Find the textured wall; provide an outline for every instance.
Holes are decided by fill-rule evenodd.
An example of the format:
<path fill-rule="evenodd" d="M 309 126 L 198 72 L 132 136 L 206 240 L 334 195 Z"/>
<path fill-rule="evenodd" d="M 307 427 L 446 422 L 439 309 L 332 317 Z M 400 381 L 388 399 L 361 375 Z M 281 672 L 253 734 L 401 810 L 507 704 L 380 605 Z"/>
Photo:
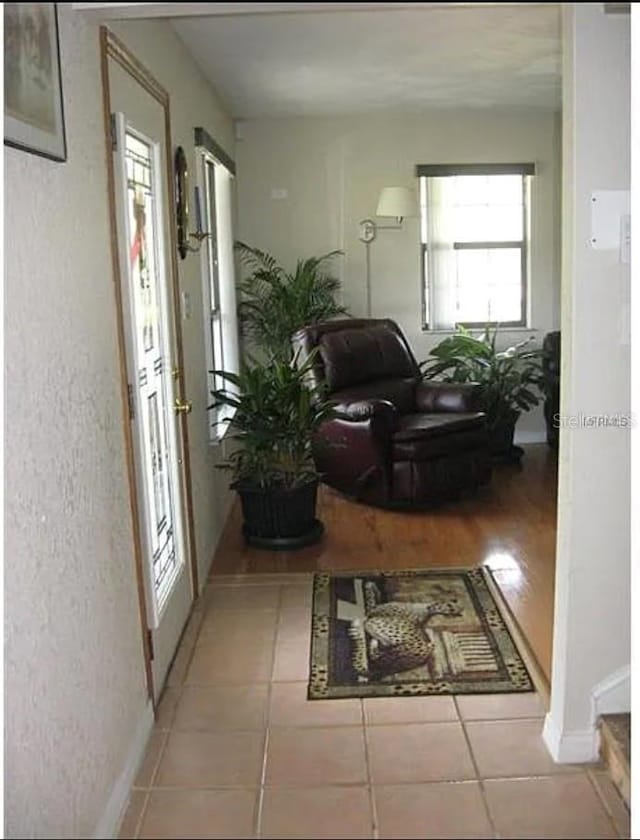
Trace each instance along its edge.
<path fill-rule="evenodd" d="M 557 186 L 559 182 L 559 138 L 557 118 L 554 111 L 468 109 L 464 111 L 443 110 L 392 117 L 250 119 L 243 124 L 244 139 L 237 144 L 240 236 L 250 243 L 271 251 L 287 265 L 299 258 L 341 247 L 346 252 L 341 264 L 346 306 L 356 315 L 365 313 L 365 247 L 358 239 L 358 220 L 374 216 L 380 188 L 390 185 L 417 185 L 414 173 L 415 163 L 536 161 L 538 173 L 533 181 L 531 304 L 531 323 L 541 340 L 546 331 L 559 326 L 559 214 Z M 419 230 L 418 219 L 406 219 L 402 231 L 381 231 L 370 247 L 372 315 L 396 318 L 405 330 L 419 359 L 427 357 L 430 348 L 444 336 L 422 332 Z M 541 409 L 520 419 L 518 429 L 542 435 L 544 426 Z M 278 201 L 271 198 L 272 188 L 287 188 L 288 198 Z M 510 340 L 523 339 L 521 331 L 507 334 Z M 382 225 L 394 220 L 379 220 Z"/>
<path fill-rule="evenodd" d="M 110 257 L 97 29 L 60 7 L 61 51 L 69 160 L 64 165 L 5 148 L 5 255 L 6 471 L 5 554 L 6 778 L 5 797 L 6 837 L 90 836 L 100 817 L 146 702 L 123 439 L 115 313 Z"/>
<path fill-rule="evenodd" d="M 98 28 L 60 4 L 61 53 L 69 160 L 61 165 L 5 148 L 5 211 L 6 509 L 5 513 L 6 837 L 87 837 L 93 834 L 124 763 L 146 703 L 123 438 L 115 310 L 111 270 L 98 34 Z M 214 455 L 206 440 L 204 347 L 197 257 L 181 273 L 181 281 L 192 293 L 193 319 L 185 324 L 188 393 L 195 405 L 190 422 L 198 552 L 204 574 L 228 504 L 225 477 L 213 470 Z M 230 125 L 168 24 L 125 24 L 118 30 L 171 91 L 175 139 L 193 152 L 192 126 L 203 124 L 230 152 Z"/>
<path fill-rule="evenodd" d="M 225 522 L 231 497 L 228 491 L 228 475 L 214 468 L 222 454 L 222 447 L 209 444 L 207 406 L 210 401 L 206 371 L 204 324 L 202 313 L 203 291 L 199 255 L 189 254 L 185 260 L 178 259 L 180 289 L 191 295 L 191 318 L 182 321 L 186 393 L 194 406 L 188 420 L 197 554 L 201 587 L 205 581 L 213 550 Z M 192 203 L 195 178 L 194 127 L 201 126 L 233 157 L 234 147 L 232 122 L 209 84 L 203 77 L 170 24 L 164 21 L 129 21 L 111 23 L 110 27 L 126 44 L 170 94 L 173 143 L 184 147 L 190 172 L 190 199 Z"/>

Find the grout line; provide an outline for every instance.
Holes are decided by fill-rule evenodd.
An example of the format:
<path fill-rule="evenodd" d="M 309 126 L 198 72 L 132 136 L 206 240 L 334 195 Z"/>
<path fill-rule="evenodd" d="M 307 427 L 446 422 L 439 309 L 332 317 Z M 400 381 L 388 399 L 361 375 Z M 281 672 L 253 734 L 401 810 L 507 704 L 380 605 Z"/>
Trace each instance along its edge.
<path fill-rule="evenodd" d="M 133 829 L 133 838 L 138 838 L 140 834 L 142 828 L 144 817 L 145 817 L 150 797 L 150 790 L 147 790 L 144 795 L 143 803 L 141 808 L 140 813 Z"/>
<path fill-rule="evenodd" d="M 459 717 L 459 721 L 467 747 L 480 791 L 481 797 L 489 825 L 495 838 L 500 836 L 489 808 L 484 782 L 480 775 L 478 764 L 472 748 L 471 742 L 467 731 L 466 724 L 461 715 L 461 711 L 458 705 L 456 695 L 453 695 L 454 703 Z"/>
<path fill-rule="evenodd" d="M 170 733 L 169 730 L 155 730 L 160 733 L 162 737 L 162 742 L 152 771 L 147 789 L 153 788 L 157 777 L 161 761 L 164 756 Z"/>
<path fill-rule="evenodd" d="M 553 780 L 560 778 L 574 778 L 582 774 L 562 774 L 560 777 L 556 775 L 516 777 L 493 777 L 485 779 L 468 778 L 464 779 L 436 779 L 384 781 L 371 785 L 371 787 L 398 788 L 414 787 L 417 789 L 446 786 L 451 787 L 472 785 L 482 781 L 503 782 Z M 234 783 L 166 785 L 156 786 L 152 788 L 132 788 L 137 792 L 150 794 L 154 792 L 171 791 L 228 791 L 232 790 L 259 791 L 259 783 Z M 291 783 L 287 782 L 264 785 L 265 790 L 315 790 L 320 788 L 360 789 L 370 787 L 367 781 L 360 780 L 356 781 L 316 781 L 305 783 Z"/>
<path fill-rule="evenodd" d="M 255 807 L 254 835 L 257 839 L 261 837 L 263 809 L 264 803 L 265 786 L 268 754 L 270 735 L 268 726 L 264 733 L 263 746 L 263 757 L 257 799 Z M 267 715 L 270 714 L 267 707 Z"/>
<path fill-rule="evenodd" d="M 267 685 L 267 691 L 265 713 L 265 728 L 263 758 L 255 819 L 254 834 L 256 838 L 261 838 L 262 824 L 268 757 L 270 741 L 271 715 L 271 703 L 273 687 L 273 676 L 275 665 L 278 635 L 282 606 L 283 588 L 281 584 L 278 589 L 277 606 L 277 615 L 274 635 L 272 644 L 270 670 L 270 679 Z"/>
<path fill-rule="evenodd" d="M 623 837 L 623 835 L 619 829 L 616 821 L 605 797 L 599 785 L 594 776 L 594 771 L 590 769 L 586 769 L 586 774 L 592 787 L 606 814 L 613 828 L 614 832 L 617 837 Z M 624 799 L 620 798 L 622 804 L 624 804 Z"/>
<path fill-rule="evenodd" d="M 378 840 L 379 836 L 379 821 L 376 800 L 374 792 L 374 782 L 371 770 L 371 764 L 370 749 L 365 711 L 364 700 L 360 698 L 361 723 L 363 735 L 365 758 L 365 765 L 367 777 L 367 786 L 369 795 L 372 833 L 372 838 Z"/>
<path fill-rule="evenodd" d="M 167 785 L 157 786 L 153 788 L 136 788 L 137 791 L 149 793 L 161 791 L 211 791 L 250 790 L 258 792 L 260 788 L 259 784 L 240 783 L 230 784 L 216 783 L 218 784 L 197 784 Z M 360 789 L 368 787 L 367 781 L 359 780 L 350 782 L 336 781 L 315 781 L 308 783 L 281 783 L 264 785 L 265 790 L 289 790 L 293 791 L 308 790 L 315 790 L 323 788 Z M 441 782 L 393 783 L 397 785 L 415 784 L 419 785 L 430 784 L 459 784 L 463 782 L 448 781 Z M 468 782 L 474 780 L 464 780 Z"/>

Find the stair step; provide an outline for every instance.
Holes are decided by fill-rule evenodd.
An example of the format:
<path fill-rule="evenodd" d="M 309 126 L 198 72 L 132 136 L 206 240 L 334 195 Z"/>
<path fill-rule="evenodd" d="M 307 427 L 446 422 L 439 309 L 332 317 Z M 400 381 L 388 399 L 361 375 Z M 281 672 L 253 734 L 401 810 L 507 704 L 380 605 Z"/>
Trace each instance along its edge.
<path fill-rule="evenodd" d="M 628 807 L 630 807 L 631 773 L 631 714 L 608 714 L 602 716 L 600 720 L 601 742 L 601 754 L 608 767 L 611 778 Z"/>

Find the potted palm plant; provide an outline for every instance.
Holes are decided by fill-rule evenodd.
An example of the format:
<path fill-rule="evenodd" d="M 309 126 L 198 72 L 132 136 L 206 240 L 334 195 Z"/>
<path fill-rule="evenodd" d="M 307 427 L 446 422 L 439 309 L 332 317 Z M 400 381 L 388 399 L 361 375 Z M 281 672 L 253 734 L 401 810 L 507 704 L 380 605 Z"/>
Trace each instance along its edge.
<path fill-rule="evenodd" d="M 240 299 L 238 309 L 240 324 L 244 335 L 268 354 L 288 360 L 292 357 L 291 336 L 301 327 L 347 315 L 346 309 L 337 302 L 336 297 L 340 288 L 340 281 L 328 271 L 329 263 L 343 252 L 336 250 L 314 258 L 298 260 L 294 272 L 288 272 L 278 264 L 272 255 L 239 241 L 234 245 L 241 262 L 250 273 L 239 283 Z"/>
<path fill-rule="evenodd" d="M 491 451 L 495 458 L 519 459 L 523 453 L 522 449 L 513 446 L 515 427 L 520 414 L 535 407 L 542 399 L 543 378 L 541 365 L 542 351 L 531 347 L 533 336 L 502 351 L 496 349 L 498 329 L 487 326 L 481 335 L 476 336 L 460 325 L 455 334 L 446 338 L 430 351 L 431 358 L 421 363 L 422 374 L 425 379 L 439 379 L 443 381 L 460 383 L 475 382 L 481 386 L 482 411 L 486 412 Z"/>
<path fill-rule="evenodd" d="M 275 357 L 263 364 L 250 359 L 239 374 L 221 371 L 217 373 L 228 385 L 212 392 L 214 409 L 225 405 L 233 411 L 233 416 L 220 422 L 232 424 L 228 438 L 236 445 L 232 453 L 220 466 L 231 471 L 233 478 L 231 486 L 239 493 L 244 519 L 243 532 L 248 543 L 254 546 L 276 550 L 293 550 L 317 541 L 323 533 L 322 523 L 316 518 L 317 489 L 319 481 L 311 450 L 312 437 L 321 423 L 332 416 L 333 410 L 319 389 L 308 386 L 307 379 L 313 360 L 312 355 L 299 367 L 295 358 L 291 362 Z"/>

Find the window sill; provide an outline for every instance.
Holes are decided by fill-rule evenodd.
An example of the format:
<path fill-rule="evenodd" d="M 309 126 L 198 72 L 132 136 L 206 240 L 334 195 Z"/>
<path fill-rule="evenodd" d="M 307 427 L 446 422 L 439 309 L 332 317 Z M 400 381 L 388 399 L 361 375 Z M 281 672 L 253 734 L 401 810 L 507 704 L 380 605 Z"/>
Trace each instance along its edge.
<path fill-rule="evenodd" d="M 232 413 L 230 413 L 229 418 L 229 422 L 225 422 L 223 426 L 218 426 L 218 428 L 222 428 L 222 431 L 220 435 L 213 438 L 209 437 L 209 447 L 218 447 L 222 445 L 227 438 L 228 433 L 237 409 L 234 409 Z"/>
<path fill-rule="evenodd" d="M 509 327 L 499 328 L 499 333 L 535 333 L 540 331 L 539 328 L 531 327 L 519 327 Z M 422 333 L 425 335 L 454 335 L 457 331 L 454 329 L 429 329 L 422 326 Z M 469 328 L 470 333 L 482 331 L 482 327 Z"/>

